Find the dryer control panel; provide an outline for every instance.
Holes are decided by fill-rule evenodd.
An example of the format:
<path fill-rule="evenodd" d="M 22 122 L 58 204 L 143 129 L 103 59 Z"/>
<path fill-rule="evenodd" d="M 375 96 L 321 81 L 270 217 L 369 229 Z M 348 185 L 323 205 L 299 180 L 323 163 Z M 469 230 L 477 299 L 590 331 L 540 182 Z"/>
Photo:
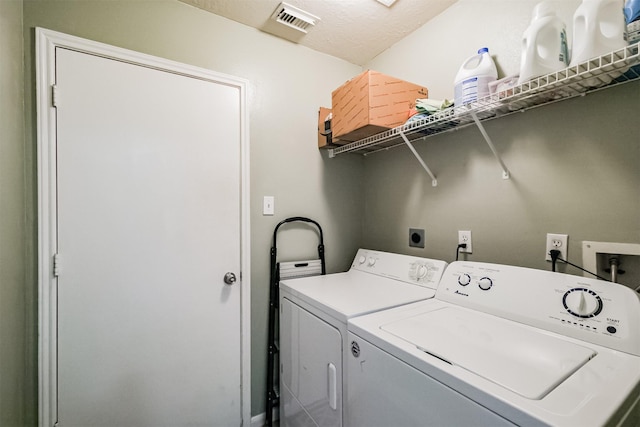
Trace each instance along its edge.
<path fill-rule="evenodd" d="M 615 283 L 566 274 L 512 266 L 474 262 L 455 261 L 448 266 L 436 293 L 438 299 L 578 339 L 640 356 L 640 335 L 637 331 L 640 321 L 640 295 L 631 289 Z"/>
<path fill-rule="evenodd" d="M 363 249 L 359 249 L 352 263 L 351 269 L 357 270 L 418 285 L 436 289 L 448 264 L 444 261 L 386 252 Z"/>

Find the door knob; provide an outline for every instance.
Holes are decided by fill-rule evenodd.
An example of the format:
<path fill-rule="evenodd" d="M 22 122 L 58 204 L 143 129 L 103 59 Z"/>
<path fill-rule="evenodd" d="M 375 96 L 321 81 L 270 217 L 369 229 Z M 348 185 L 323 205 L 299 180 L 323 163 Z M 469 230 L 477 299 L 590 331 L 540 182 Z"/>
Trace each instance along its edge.
<path fill-rule="evenodd" d="M 231 272 L 227 272 L 224 277 L 224 280 L 225 284 L 230 285 L 234 284 L 236 281 L 237 280 L 235 274 Z"/>

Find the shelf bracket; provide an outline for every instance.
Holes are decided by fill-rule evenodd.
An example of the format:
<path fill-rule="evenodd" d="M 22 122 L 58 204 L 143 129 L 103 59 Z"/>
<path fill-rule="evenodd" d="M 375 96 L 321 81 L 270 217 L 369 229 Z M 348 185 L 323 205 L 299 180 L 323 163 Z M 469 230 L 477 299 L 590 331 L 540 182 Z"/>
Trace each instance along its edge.
<path fill-rule="evenodd" d="M 432 186 L 435 187 L 437 186 L 437 180 L 435 176 L 420 156 L 415 149 L 404 133 L 404 132 L 400 131 L 399 133 L 402 138 L 413 154 L 428 174 L 432 180 Z"/>
<path fill-rule="evenodd" d="M 484 138 L 497 160 L 500 164 L 502 168 L 502 179 L 510 179 L 510 173 L 497 151 L 491 139 L 476 114 L 475 111 L 471 111 L 471 115 L 476 125 L 482 134 Z"/>

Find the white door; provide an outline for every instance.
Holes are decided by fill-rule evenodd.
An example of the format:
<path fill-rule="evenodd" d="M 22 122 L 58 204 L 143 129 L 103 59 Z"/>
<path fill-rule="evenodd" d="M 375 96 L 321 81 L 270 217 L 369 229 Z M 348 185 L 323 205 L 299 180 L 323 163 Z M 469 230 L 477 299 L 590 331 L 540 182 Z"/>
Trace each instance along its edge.
<path fill-rule="evenodd" d="M 241 99 L 238 87 L 57 47 L 55 51 L 56 97 L 55 191 L 56 297 L 55 341 L 56 415 L 58 426 L 234 426 L 242 423 L 241 227 L 241 155 L 240 151 Z M 236 275 L 235 284 L 224 283 L 226 272 Z"/>

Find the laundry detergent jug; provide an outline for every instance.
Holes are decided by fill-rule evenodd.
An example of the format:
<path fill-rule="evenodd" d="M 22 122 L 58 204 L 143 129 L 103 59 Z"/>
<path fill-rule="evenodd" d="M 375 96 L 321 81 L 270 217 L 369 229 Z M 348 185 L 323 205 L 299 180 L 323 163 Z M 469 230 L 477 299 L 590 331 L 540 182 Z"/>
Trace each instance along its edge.
<path fill-rule="evenodd" d="M 590 59 L 625 47 L 627 44 L 625 40 L 625 20 L 623 12 L 623 0 L 584 0 L 573 15 L 573 47 L 570 65 L 573 66 Z"/>
<path fill-rule="evenodd" d="M 489 95 L 489 83 L 497 80 L 497 71 L 496 66 L 492 58 L 489 54 L 489 49 L 485 47 L 478 50 L 478 54 L 470 57 L 463 63 L 458 72 L 455 79 L 454 94 L 454 102 L 456 107 L 476 101 L 481 98 Z"/>
<path fill-rule="evenodd" d="M 626 25 L 627 35 L 627 42 L 630 44 L 634 44 L 640 42 L 640 0 L 625 0 L 624 13 Z"/>
<path fill-rule="evenodd" d="M 521 84 L 533 78 L 560 70 L 567 67 L 569 62 L 566 29 L 565 23 L 557 15 L 548 1 L 544 1 L 535 6 L 531 23 L 523 35 L 522 42 L 522 49 L 520 70 L 518 83 Z"/>

